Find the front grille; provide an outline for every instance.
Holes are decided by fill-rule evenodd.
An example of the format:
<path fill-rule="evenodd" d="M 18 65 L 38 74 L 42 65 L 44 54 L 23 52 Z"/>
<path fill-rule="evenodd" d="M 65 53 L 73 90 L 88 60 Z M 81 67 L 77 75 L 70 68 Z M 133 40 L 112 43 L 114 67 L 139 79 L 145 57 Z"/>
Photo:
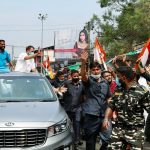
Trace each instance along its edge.
<path fill-rule="evenodd" d="M 8 131 L 0 131 L 0 148 L 7 148 L 24 147 L 24 148 L 29 147 L 36 146 L 44 144 L 44 143 L 46 140 L 46 130 L 44 129 L 27 129 L 25 130 L 21 130 L 17 131 L 19 130 L 12 131 L 14 130 Z"/>

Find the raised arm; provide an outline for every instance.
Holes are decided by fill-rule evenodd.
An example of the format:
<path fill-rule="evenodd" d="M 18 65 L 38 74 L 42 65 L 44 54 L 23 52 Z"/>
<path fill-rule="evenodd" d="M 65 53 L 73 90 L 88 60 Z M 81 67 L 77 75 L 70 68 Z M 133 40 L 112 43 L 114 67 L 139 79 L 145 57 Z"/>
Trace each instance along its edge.
<path fill-rule="evenodd" d="M 24 60 L 28 60 L 34 58 L 38 55 L 41 54 L 40 49 L 38 49 L 37 53 L 33 54 L 34 55 L 29 55 L 24 57 Z"/>
<path fill-rule="evenodd" d="M 83 82 L 87 82 L 88 80 L 87 72 L 86 68 L 88 68 L 86 66 L 88 58 L 88 53 L 89 52 L 85 51 L 81 54 L 81 74 L 82 80 Z"/>

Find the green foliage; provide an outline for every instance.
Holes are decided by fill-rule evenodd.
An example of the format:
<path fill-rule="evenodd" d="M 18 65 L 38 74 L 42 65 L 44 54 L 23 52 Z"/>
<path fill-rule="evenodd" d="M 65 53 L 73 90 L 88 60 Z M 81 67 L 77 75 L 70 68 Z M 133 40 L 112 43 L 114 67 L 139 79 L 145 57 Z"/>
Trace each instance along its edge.
<path fill-rule="evenodd" d="M 145 42 L 150 36 L 150 1 L 148 0 L 99 0 L 98 3 L 99 3 L 101 7 L 106 7 L 107 11 L 103 16 L 103 19 L 99 19 L 95 14 L 91 20 L 92 24 L 94 24 L 94 28 L 96 28 L 96 30 L 101 30 L 102 33 L 100 38 L 99 38 L 101 43 L 105 48 L 109 57 L 113 57 L 113 56 L 128 52 L 134 49 L 132 48 L 139 43 Z"/>

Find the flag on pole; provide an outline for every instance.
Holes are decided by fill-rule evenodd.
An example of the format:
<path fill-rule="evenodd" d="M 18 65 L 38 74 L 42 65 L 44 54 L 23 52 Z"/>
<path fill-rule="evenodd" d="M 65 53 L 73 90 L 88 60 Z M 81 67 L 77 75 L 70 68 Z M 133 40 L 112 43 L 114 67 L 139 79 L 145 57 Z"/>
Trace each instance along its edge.
<path fill-rule="evenodd" d="M 101 64 L 103 64 L 105 69 L 107 70 L 107 67 L 105 63 L 106 59 L 106 54 L 104 50 L 100 44 L 98 38 L 95 39 L 94 48 L 94 61 L 96 61 L 100 63 Z"/>
<path fill-rule="evenodd" d="M 138 56 L 138 60 L 140 60 L 140 63 L 141 61 L 143 68 L 145 66 L 150 56 L 150 37 L 147 42 L 143 48 L 141 52 Z M 139 68 L 137 66 L 134 68 Z"/>
<path fill-rule="evenodd" d="M 149 58 L 150 52 L 150 37 L 149 40 L 147 42 L 139 55 L 139 58 L 141 58 L 141 62 L 143 66 L 145 66 Z"/>
<path fill-rule="evenodd" d="M 54 80 L 54 73 L 52 68 L 51 65 L 50 60 L 48 55 L 45 61 L 43 61 L 43 67 L 45 68 L 46 74 L 48 74 L 52 80 L 53 78 Z"/>
<path fill-rule="evenodd" d="M 48 69 L 50 67 L 50 63 L 49 56 L 47 56 L 45 61 L 43 61 L 43 65 L 45 69 Z"/>

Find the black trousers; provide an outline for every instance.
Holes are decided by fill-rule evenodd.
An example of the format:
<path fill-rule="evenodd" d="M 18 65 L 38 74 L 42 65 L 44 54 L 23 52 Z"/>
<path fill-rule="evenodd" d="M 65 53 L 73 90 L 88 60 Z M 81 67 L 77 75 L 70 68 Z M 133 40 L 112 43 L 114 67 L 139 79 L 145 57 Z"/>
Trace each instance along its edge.
<path fill-rule="evenodd" d="M 97 116 L 86 114 L 85 113 L 83 124 L 84 124 L 83 126 L 85 134 L 86 140 L 85 138 L 86 142 L 86 150 L 95 150 L 97 136 L 99 133 L 101 128 L 102 122 L 103 119 Z"/>
<path fill-rule="evenodd" d="M 77 144 L 80 140 L 80 122 L 78 118 L 77 120 L 78 116 L 76 115 L 80 115 L 76 112 L 67 112 L 68 115 L 71 121 L 72 121 L 74 133 L 74 143 Z"/>

